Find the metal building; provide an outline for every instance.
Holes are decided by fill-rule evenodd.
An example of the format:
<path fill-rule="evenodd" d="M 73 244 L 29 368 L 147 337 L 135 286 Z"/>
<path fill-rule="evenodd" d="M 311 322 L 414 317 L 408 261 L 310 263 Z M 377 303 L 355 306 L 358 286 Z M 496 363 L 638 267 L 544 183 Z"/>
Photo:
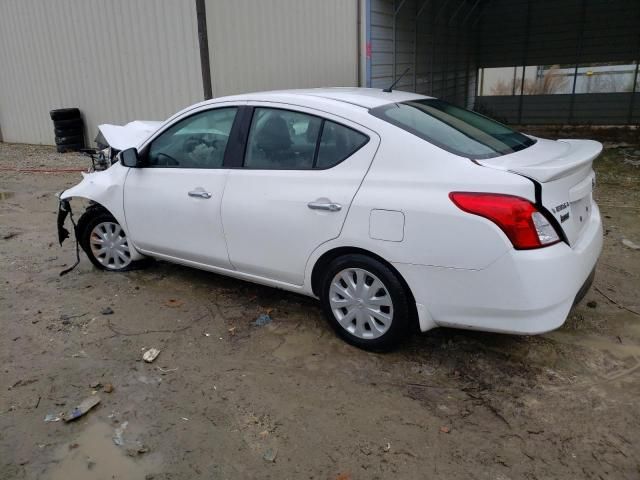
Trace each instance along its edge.
<path fill-rule="evenodd" d="M 640 0 L 368 0 L 368 39 L 370 47 L 367 65 L 367 85 L 384 86 L 408 66 L 413 71 L 399 83 L 402 88 L 436 96 L 486 113 L 508 123 L 523 124 L 640 124 L 640 82 L 638 71 L 640 56 Z M 493 85 L 486 84 L 493 76 Z"/>
<path fill-rule="evenodd" d="M 80 107 L 88 129 L 88 141 L 94 138 L 100 123 L 124 123 L 136 119 L 162 120 L 184 107 L 209 97 L 256 90 L 300 87 L 358 85 L 359 33 L 358 0 L 22 0 L 1 0 L 0 6 L 0 139 L 9 142 L 54 144 L 54 134 L 48 110 L 64 107 Z"/>
<path fill-rule="evenodd" d="M 410 69 L 396 87 L 440 97 L 516 124 L 640 124 L 640 82 L 637 63 L 640 58 L 640 0 L 109 0 L 3 0 L 0 4 L 0 139 L 10 142 L 53 144 L 54 136 L 48 113 L 53 108 L 80 106 L 91 140 L 99 123 L 123 123 L 135 119 L 161 120 L 187 105 L 212 96 L 267 89 L 324 86 L 360 86 L 386 87 L 406 69 Z"/>

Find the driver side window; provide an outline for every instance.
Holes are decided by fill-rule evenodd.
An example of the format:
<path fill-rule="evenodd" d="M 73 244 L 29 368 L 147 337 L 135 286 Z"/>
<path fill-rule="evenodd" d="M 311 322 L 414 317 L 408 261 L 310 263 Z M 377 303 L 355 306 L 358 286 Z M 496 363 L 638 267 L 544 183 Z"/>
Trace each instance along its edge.
<path fill-rule="evenodd" d="M 152 141 L 149 149 L 147 166 L 158 168 L 182 168 L 205 169 L 222 168 L 225 153 L 230 133 L 237 111 L 236 107 L 229 108 L 219 108 L 197 113 L 177 123 L 165 131 L 158 137 Z"/>

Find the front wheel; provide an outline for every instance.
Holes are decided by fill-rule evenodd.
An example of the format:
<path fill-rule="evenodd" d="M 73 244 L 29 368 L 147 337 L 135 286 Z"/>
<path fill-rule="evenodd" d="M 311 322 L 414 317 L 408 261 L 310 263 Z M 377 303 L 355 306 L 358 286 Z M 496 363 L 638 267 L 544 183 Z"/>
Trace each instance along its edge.
<path fill-rule="evenodd" d="M 410 315 L 409 304 L 410 300 L 403 285 L 395 272 L 381 262 L 365 255 L 357 254 L 349 254 L 337 258 L 331 262 L 325 270 L 321 286 L 320 299 L 325 315 L 338 334 L 349 343 L 361 348 L 374 351 L 386 351 L 396 346 L 406 335 L 408 329 Z"/>
<path fill-rule="evenodd" d="M 88 210 L 79 221 L 80 226 L 79 237 L 80 244 L 92 263 L 100 269 L 111 271 L 123 271 L 130 270 L 136 262 L 132 260 L 127 236 L 124 230 L 117 221 L 108 211 L 100 209 L 96 210 Z"/>

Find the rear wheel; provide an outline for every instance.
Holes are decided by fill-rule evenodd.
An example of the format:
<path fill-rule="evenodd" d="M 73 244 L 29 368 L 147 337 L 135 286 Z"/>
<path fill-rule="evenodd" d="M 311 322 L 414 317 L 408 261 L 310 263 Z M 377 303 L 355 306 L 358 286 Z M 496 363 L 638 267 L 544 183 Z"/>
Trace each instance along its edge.
<path fill-rule="evenodd" d="M 409 297 L 397 274 L 381 262 L 363 254 L 349 254 L 333 260 L 325 270 L 321 286 L 320 298 L 324 312 L 330 323 L 339 335 L 349 343 L 367 350 L 378 351 L 385 351 L 397 346 L 407 333 L 410 320 Z"/>
<path fill-rule="evenodd" d="M 107 211 L 103 209 L 90 209 L 80 218 L 79 225 L 82 231 L 78 233 L 80 244 L 92 263 L 100 269 L 112 271 L 124 271 L 129 270 L 138 262 L 132 261 L 127 235 L 115 218 Z"/>

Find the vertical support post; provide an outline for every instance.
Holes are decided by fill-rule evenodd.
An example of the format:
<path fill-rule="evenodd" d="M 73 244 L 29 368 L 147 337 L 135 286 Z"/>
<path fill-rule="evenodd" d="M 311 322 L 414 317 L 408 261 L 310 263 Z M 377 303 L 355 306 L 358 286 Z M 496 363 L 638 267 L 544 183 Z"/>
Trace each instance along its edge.
<path fill-rule="evenodd" d="M 371 0 L 365 0 L 365 13 L 366 23 L 365 27 L 366 31 L 366 43 L 365 47 L 366 63 L 366 81 L 365 86 L 370 88 L 372 85 L 372 55 L 371 32 Z"/>
<path fill-rule="evenodd" d="M 632 124 L 633 113 L 635 102 L 635 97 L 638 90 L 637 86 L 639 75 L 640 59 L 636 61 L 636 65 L 635 70 L 632 87 L 632 88 L 627 124 Z M 0 133 L 0 141 L 2 140 L 1 135 L 1 130 Z"/>
<path fill-rule="evenodd" d="M 393 24 L 392 25 L 392 80 L 391 84 L 395 81 L 396 75 L 396 22 L 395 5 L 394 1 L 394 13 L 392 19 Z"/>
<path fill-rule="evenodd" d="M 441 92 L 439 96 L 444 99 L 448 101 L 450 100 L 447 95 L 447 73 L 448 65 L 449 43 L 449 34 L 448 27 L 444 21 L 443 26 L 443 36 L 445 40 L 443 51 L 443 59 L 441 71 Z M 445 1 L 445 2 L 436 16 L 438 18 L 441 14 L 449 1 Z"/>
<path fill-rule="evenodd" d="M 457 100 L 458 96 L 458 72 L 460 49 L 460 33 L 457 27 L 454 31 L 455 37 L 454 62 L 453 63 L 454 83 L 454 87 L 452 99 L 453 99 L 455 104 L 458 104 Z M 457 10 L 456 12 L 447 23 L 447 28 L 451 30 L 452 28 L 451 24 L 453 19 L 457 14 Z"/>
<path fill-rule="evenodd" d="M 575 64 L 572 88 L 569 113 L 567 123 L 572 125 L 574 113 L 575 99 L 579 65 L 582 53 L 584 32 L 584 27 L 586 16 L 586 6 L 587 0 L 582 0 L 581 7 L 579 34 L 576 49 L 576 53 Z"/>
<path fill-rule="evenodd" d="M 207 100 L 213 98 L 210 63 L 207 28 L 205 0 L 195 0 L 196 6 L 196 10 L 198 37 L 202 79 L 204 99 Z"/>
<path fill-rule="evenodd" d="M 470 54 L 471 49 L 469 43 L 469 36 L 468 31 L 465 31 L 465 41 L 464 43 L 466 51 L 465 79 L 464 86 L 465 84 L 464 91 L 464 108 L 470 108 L 469 101 L 469 82 L 470 72 L 471 52 Z M 464 26 L 464 23 L 461 24 Z"/>
<path fill-rule="evenodd" d="M 632 89 L 627 122 L 628 124 L 632 123 L 633 114 L 634 110 L 636 93 L 638 93 L 638 86 L 640 63 L 640 32 L 638 35 L 638 41 L 636 47 L 636 64 L 632 86 Z M 640 5 L 638 5 L 637 19 L 640 21 Z"/>
<path fill-rule="evenodd" d="M 414 82 L 415 90 L 417 93 L 417 54 L 418 46 L 417 48 L 418 42 L 418 28 L 419 20 L 422 14 L 426 8 L 429 4 L 431 0 L 423 0 L 423 1 L 419 8 L 416 9 L 415 20 L 415 47 L 414 54 L 415 52 L 414 63 Z"/>
<path fill-rule="evenodd" d="M 432 49 L 431 47 L 430 64 L 430 96 L 434 96 L 434 69 L 436 45 L 436 28 L 435 17 L 433 14 L 431 17 L 431 26 L 430 30 L 431 38 L 431 43 Z"/>
<path fill-rule="evenodd" d="M 522 119 L 524 88 L 526 68 L 528 57 L 529 44 L 530 36 L 531 14 L 531 8 L 532 0 L 527 0 L 527 11 L 525 31 L 525 38 L 523 48 L 522 73 L 519 101 L 518 116 L 518 124 L 522 124 Z"/>
<path fill-rule="evenodd" d="M 357 62 L 356 82 L 358 87 L 362 87 L 362 58 L 363 54 L 362 45 L 362 20 L 361 16 L 362 12 L 362 0 L 357 0 L 356 3 L 357 32 L 357 40 L 356 38 L 357 51 L 356 56 L 357 54 L 356 64 Z"/>
<path fill-rule="evenodd" d="M 418 19 L 416 14 L 414 25 L 414 44 L 413 67 L 413 88 L 415 93 L 417 93 L 417 59 L 418 37 Z"/>
<path fill-rule="evenodd" d="M 483 51 L 482 46 L 483 37 L 482 32 L 483 26 L 482 24 L 478 25 L 479 19 L 483 14 L 486 7 L 485 5 L 480 8 L 476 19 L 470 26 L 472 33 L 472 38 L 474 38 L 473 51 L 473 55 L 474 77 L 476 81 L 474 96 L 473 110 L 475 110 L 479 104 L 478 97 L 483 96 L 484 84 L 484 67 L 481 68 L 480 79 L 478 74 L 481 61 L 479 52 Z"/>
<path fill-rule="evenodd" d="M 397 58 L 397 17 L 404 5 L 407 0 L 401 0 L 397 8 L 394 0 L 393 5 L 393 36 L 392 40 L 393 46 L 393 52 L 392 56 L 393 60 L 392 72 L 393 76 L 392 82 L 396 80 Z"/>

